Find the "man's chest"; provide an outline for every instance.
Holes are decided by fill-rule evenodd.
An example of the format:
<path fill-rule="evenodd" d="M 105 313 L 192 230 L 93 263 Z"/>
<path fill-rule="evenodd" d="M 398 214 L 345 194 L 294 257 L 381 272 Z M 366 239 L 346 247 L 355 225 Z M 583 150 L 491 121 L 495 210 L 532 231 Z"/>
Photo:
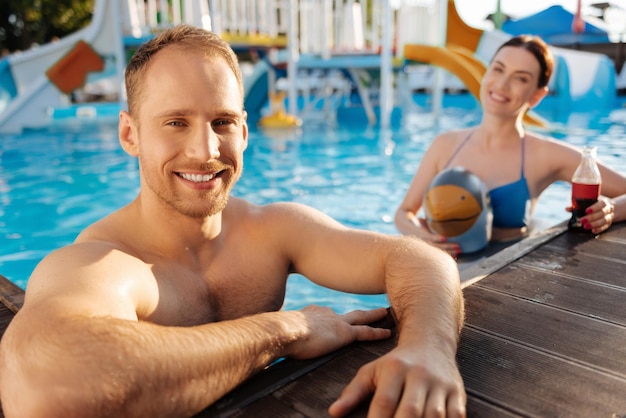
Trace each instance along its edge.
<path fill-rule="evenodd" d="M 154 311 L 147 319 L 161 324 L 188 326 L 233 319 L 248 315 L 280 309 L 284 301 L 286 282 L 286 271 L 262 271 L 234 266 L 227 268 L 210 268 L 199 271 L 170 265 L 154 269 L 155 273 L 155 281 L 158 287 L 158 302 Z"/>

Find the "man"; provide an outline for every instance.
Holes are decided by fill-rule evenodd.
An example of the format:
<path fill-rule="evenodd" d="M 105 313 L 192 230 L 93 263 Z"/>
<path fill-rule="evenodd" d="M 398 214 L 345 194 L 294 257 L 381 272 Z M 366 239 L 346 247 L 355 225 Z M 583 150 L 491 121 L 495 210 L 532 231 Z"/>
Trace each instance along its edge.
<path fill-rule="evenodd" d="M 345 414 L 373 393 L 370 410 L 373 416 L 464 416 L 465 393 L 454 358 L 464 309 L 455 262 L 446 254 L 418 240 L 349 229 L 313 209 L 290 202 L 257 206 L 228 195 L 242 171 L 242 160 L 248 134 L 243 107 L 243 86 L 237 60 L 229 46 L 212 33 L 189 26 L 179 26 L 161 34 L 138 50 L 125 71 L 129 111 L 120 113 L 119 136 L 123 150 L 139 159 L 141 189 L 134 202 L 85 229 L 71 246 L 53 252 L 40 263 L 29 280 L 25 303 L 8 328 L 1 344 L 0 393 L 6 417 L 107 416 L 189 416 L 197 413 L 279 357 L 313 358 L 356 341 L 389 338 L 389 331 L 364 325 L 382 318 L 386 310 L 356 311 L 339 316 L 327 308 L 311 306 L 299 311 L 281 311 L 288 274 L 299 272 L 322 286 L 357 293 L 387 293 L 398 318 L 400 335 L 396 349 L 362 368 L 328 412 L 337 417 Z"/>

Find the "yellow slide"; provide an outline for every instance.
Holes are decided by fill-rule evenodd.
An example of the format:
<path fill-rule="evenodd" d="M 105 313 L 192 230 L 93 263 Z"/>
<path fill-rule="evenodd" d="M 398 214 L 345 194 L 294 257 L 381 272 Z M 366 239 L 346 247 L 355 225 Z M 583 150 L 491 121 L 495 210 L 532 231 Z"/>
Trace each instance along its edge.
<path fill-rule="evenodd" d="M 485 66 L 476 58 L 470 54 L 466 54 L 459 52 L 461 47 L 449 48 L 417 44 L 408 44 L 404 46 L 404 55 L 405 59 L 439 66 L 447 70 L 458 77 L 478 100 L 481 80 L 485 71 Z"/>
<path fill-rule="evenodd" d="M 483 32 L 482 30 L 471 27 L 463 21 L 456 10 L 453 0 L 448 0 L 448 12 L 447 43 L 446 48 L 419 44 L 408 44 L 404 46 L 404 59 L 438 66 L 445 69 L 459 78 L 473 95 L 480 101 L 479 93 L 481 81 L 486 70 L 485 65 L 474 55 Z M 545 128 L 548 124 L 538 116 L 528 113 L 524 115 L 524 121 L 531 125 Z"/>

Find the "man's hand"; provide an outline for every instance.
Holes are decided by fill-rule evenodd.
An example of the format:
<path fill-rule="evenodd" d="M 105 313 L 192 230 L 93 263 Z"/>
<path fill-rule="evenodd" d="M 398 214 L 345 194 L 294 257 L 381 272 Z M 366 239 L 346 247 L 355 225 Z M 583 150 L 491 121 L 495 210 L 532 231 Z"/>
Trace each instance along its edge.
<path fill-rule="evenodd" d="M 339 398 L 329 408 L 330 415 L 334 417 L 343 417 L 372 394 L 368 417 L 465 417 L 466 396 L 461 376 L 455 363 L 450 357 L 440 352 L 420 350 L 407 346 L 396 348 L 384 356 L 362 367 L 354 378 L 346 387 Z"/>
<path fill-rule="evenodd" d="M 384 308 L 369 310 L 355 310 L 342 315 L 337 314 L 330 308 L 313 305 L 296 312 L 305 320 L 306 334 L 290 347 L 288 356 L 292 358 L 301 359 L 313 358 L 334 351 L 355 341 L 367 341 L 384 339 L 391 336 L 391 330 L 382 328 L 376 328 L 366 325 L 384 318 L 388 311 Z"/>

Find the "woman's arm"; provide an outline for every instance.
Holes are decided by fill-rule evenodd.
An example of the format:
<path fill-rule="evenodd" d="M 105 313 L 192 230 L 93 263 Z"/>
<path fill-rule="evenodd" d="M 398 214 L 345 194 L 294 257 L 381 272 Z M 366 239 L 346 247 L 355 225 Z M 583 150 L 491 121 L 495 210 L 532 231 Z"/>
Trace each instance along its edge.
<path fill-rule="evenodd" d="M 443 164 L 441 161 L 447 159 L 450 152 L 449 147 L 450 141 L 446 139 L 445 135 L 439 135 L 433 142 L 425 153 L 401 203 L 395 212 L 394 221 L 396 228 L 401 234 L 416 236 L 440 248 L 453 256 L 458 256 L 460 249 L 457 243 L 447 243 L 444 236 L 431 232 L 426 224 L 425 219 L 417 217 L 422 205 L 423 199 L 430 184 L 434 178 L 440 171 Z"/>

